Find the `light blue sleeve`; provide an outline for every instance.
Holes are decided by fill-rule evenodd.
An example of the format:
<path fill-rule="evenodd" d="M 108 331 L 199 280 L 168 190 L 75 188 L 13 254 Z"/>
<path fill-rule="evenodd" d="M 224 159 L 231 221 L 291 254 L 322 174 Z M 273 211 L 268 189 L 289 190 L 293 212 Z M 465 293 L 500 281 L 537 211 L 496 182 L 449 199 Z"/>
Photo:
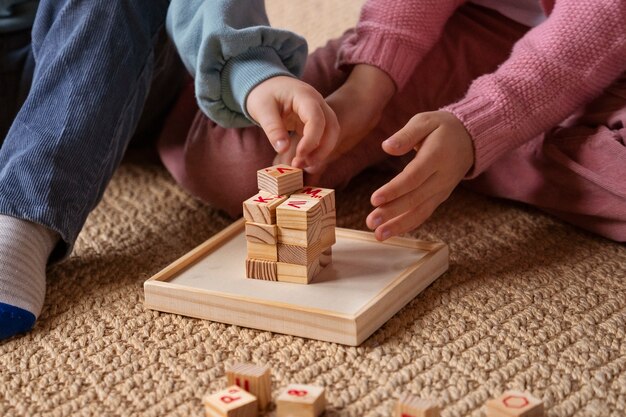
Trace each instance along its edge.
<path fill-rule="evenodd" d="M 278 75 L 299 76 L 303 70 L 307 54 L 307 44 L 303 38 L 291 32 L 270 27 L 263 0 L 172 0 L 167 17 L 167 28 L 188 71 L 194 76 L 196 97 L 200 108 L 211 119 L 224 127 L 243 127 L 253 124 L 245 109 L 245 101 L 250 91 L 261 82 Z"/>

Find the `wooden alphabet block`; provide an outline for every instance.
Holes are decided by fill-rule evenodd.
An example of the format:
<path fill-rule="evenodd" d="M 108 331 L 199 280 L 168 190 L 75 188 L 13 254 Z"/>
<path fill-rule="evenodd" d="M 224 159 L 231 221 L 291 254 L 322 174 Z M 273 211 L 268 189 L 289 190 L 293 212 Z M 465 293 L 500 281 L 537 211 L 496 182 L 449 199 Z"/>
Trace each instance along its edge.
<path fill-rule="evenodd" d="M 434 401 L 417 397 L 407 394 L 405 394 L 396 404 L 395 417 L 440 417 L 440 410 L 438 406 Z"/>
<path fill-rule="evenodd" d="M 290 384 L 279 396 L 276 401 L 277 410 L 276 417 L 317 417 L 324 411 L 326 404 L 324 388 L 310 385 Z"/>
<path fill-rule="evenodd" d="M 277 266 L 278 282 L 288 282 L 306 284 L 310 283 L 312 280 L 322 269 L 318 258 L 308 265 L 301 265 L 289 263 L 278 262 Z"/>
<path fill-rule="evenodd" d="M 314 227 L 303 230 L 293 229 L 277 226 L 278 232 L 278 243 L 281 243 L 291 245 L 307 247 L 321 240 L 322 227 Z M 323 226 L 323 221 L 320 225 Z"/>
<path fill-rule="evenodd" d="M 309 246 L 303 246 L 289 245 L 280 243 L 277 245 L 278 251 L 278 261 L 284 263 L 300 265 L 308 265 L 318 260 L 322 252 L 323 248 L 319 239 L 318 241 Z"/>
<path fill-rule="evenodd" d="M 277 245 L 253 242 L 247 241 L 247 249 L 248 259 L 253 259 L 273 261 L 278 261 Z"/>
<path fill-rule="evenodd" d="M 486 413 L 487 417 L 544 417 L 544 407 L 542 401 L 525 392 L 511 390 L 504 393 L 499 397 L 486 402 Z"/>
<path fill-rule="evenodd" d="M 301 230 L 306 230 L 313 227 L 321 221 L 323 215 L 321 201 L 315 199 L 300 197 L 290 197 L 276 208 L 276 220 L 279 227 Z"/>
<path fill-rule="evenodd" d="M 248 392 L 257 397 L 259 410 L 264 411 L 271 401 L 271 374 L 269 366 L 260 366 L 249 363 L 239 363 L 234 365 L 226 371 L 227 380 L 228 385 L 236 385 L 244 389 Z"/>
<path fill-rule="evenodd" d="M 258 223 L 246 222 L 245 227 L 245 232 L 247 241 L 255 243 L 259 243 L 270 244 L 274 245 L 277 244 L 278 230 L 276 225 L 272 224 L 266 224 Z"/>
<path fill-rule="evenodd" d="M 268 260 L 252 259 L 248 258 L 246 261 L 246 278 L 265 280 L 270 281 L 278 281 L 277 266 L 277 262 Z"/>
<path fill-rule="evenodd" d="M 260 192 L 243 202 L 243 210 L 244 218 L 249 222 L 264 224 L 276 224 L 276 208 L 288 198 L 285 196 L 268 193 L 264 191 L 260 191 Z"/>
<path fill-rule="evenodd" d="M 258 414 L 258 402 L 256 397 L 235 385 L 233 385 L 221 391 L 208 395 L 203 398 L 203 405 L 204 403 L 206 417 L 256 417 Z"/>
<path fill-rule="evenodd" d="M 301 169 L 282 164 L 270 167 L 257 171 L 258 188 L 269 193 L 279 195 L 290 194 L 297 190 L 303 188 L 303 173 Z"/>
<path fill-rule="evenodd" d="M 325 214 L 335 210 L 335 192 L 333 189 L 329 189 L 320 187 L 306 186 L 292 194 L 292 197 L 300 197 L 317 199 L 321 201 L 323 214 Z"/>

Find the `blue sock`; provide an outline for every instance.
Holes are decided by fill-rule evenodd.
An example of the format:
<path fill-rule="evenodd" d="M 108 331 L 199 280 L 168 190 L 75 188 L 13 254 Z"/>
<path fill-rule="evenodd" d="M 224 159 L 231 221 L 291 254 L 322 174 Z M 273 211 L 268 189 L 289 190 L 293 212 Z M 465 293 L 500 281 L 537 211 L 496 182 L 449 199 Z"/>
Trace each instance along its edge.
<path fill-rule="evenodd" d="M 34 314 L 26 310 L 10 305 L 4 303 L 0 303 L 0 340 L 5 339 L 17 334 L 29 331 L 34 325 L 36 318 Z"/>
<path fill-rule="evenodd" d="M 37 317 L 40 313 L 44 302 L 46 282 L 46 265 L 50 254 L 58 239 L 58 234 L 43 226 L 27 221 L 4 215 L 0 215 L 0 340 L 8 338 L 16 334 L 26 332 L 32 328 Z"/>

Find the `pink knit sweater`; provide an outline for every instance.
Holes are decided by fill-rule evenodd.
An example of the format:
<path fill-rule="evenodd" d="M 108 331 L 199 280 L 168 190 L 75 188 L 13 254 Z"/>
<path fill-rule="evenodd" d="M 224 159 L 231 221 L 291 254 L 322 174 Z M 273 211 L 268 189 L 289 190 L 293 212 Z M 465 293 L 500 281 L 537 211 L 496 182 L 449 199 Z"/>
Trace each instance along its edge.
<path fill-rule="evenodd" d="M 626 2 L 622 0 L 541 0 L 548 19 L 528 32 L 515 45 L 509 58 L 493 73 L 482 76 L 474 80 L 463 99 L 444 108 L 457 116 L 474 139 L 475 163 L 467 178 L 478 175 L 503 154 L 555 126 L 599 94 L 626 69 Z M 447 20 L 464 1 L 460 0 L 369 0 L 364 6 L 354 35 L 343 44 L 339 56 L 339 65 L 364 63 L 379 67 L 391 76 L 399 89 L 403 87 L 417 66 L 439 37 Z"/>

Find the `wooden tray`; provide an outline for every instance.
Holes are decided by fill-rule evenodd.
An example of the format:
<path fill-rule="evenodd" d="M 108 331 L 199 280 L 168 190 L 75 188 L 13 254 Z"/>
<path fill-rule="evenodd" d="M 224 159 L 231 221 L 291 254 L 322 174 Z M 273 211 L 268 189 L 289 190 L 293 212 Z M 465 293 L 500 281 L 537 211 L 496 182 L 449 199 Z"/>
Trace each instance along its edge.
<path fill-rule="evenodd" d="M 151 309 L 263 330 L 355 346 L 360 344 L 448 268 L 448 248 L 446 244 L 420 241 L 407 238 L 393 238 L 383 243 L 376 241 L 372 233 L 336 228 L 337 243 L 333 247 L 333 263 L 327 267 L 308 285 L 247 279 L 245 275 L 246 245 L 242 218 L 165 268 L 144 283 L 145 306 Z"/>

